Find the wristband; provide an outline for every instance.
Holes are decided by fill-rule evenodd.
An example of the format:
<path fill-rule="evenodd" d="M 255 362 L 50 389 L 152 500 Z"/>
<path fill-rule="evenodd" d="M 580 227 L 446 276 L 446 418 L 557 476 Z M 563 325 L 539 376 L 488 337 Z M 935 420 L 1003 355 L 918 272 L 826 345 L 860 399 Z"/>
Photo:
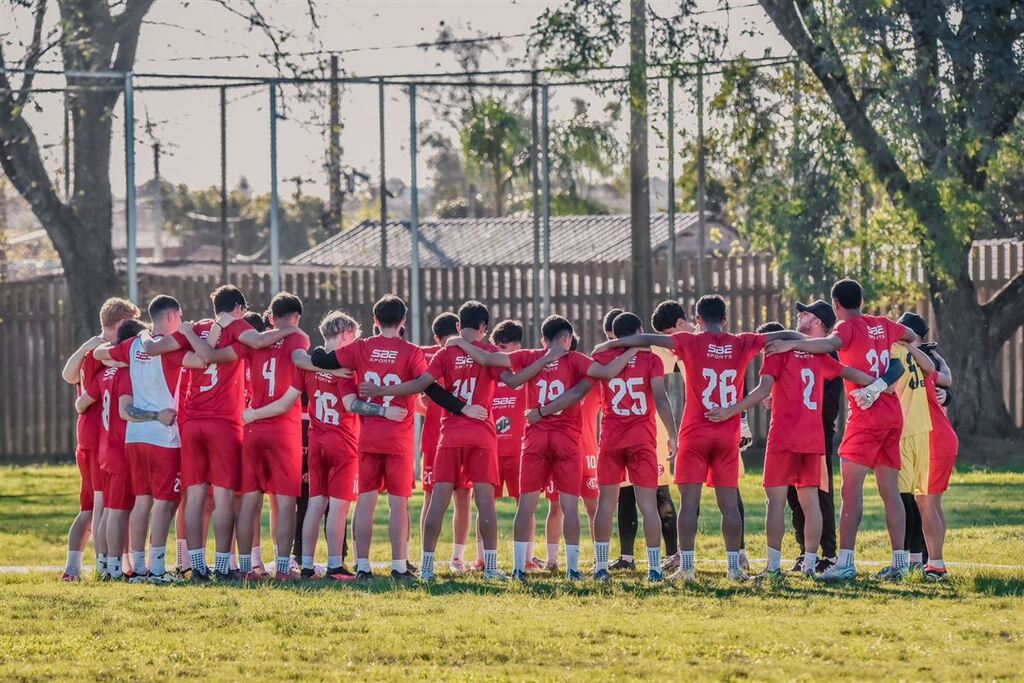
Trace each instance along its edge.
<path fill-rule="evenodd" d="M 380 417 L 385 417 L 386 415 L 387 407 L 382 404 L 383 405 L 377 406 L 377 416 Z"/>
<path fill-rule="evenodd" d="M 542 419 L 544 416 L 544 415 L 542 411 L 543 405 L 539 405 L 537 409 L 538 414 Z"/>

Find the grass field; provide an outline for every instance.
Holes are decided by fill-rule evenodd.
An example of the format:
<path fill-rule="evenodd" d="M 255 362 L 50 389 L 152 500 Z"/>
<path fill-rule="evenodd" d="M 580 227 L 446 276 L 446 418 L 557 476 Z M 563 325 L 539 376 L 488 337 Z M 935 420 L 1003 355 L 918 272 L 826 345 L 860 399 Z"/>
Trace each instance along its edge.
<path fill-rule="evenodd" d="M 795 578 L 776 588 L 726 584 L 721 565 L 704 563 L 697 584 L 649 586 L 637 577 L 618 579 L 610 586 L 537 578 L 525 586 L 495 585 L 468 578 L 419 587 L 311 585 L 197 588 L 58 583 L 52 573 L 0 574 L 0 662 L 5 680 L 198 678 L 341 679 L 355 674 L 370 679 L 552 679 L 608 677 L 661 679 L 678 675 L 700 679 L 882 678 L 887 679 L 1022 679 L 1021 654 L 1024 649 L 1024 570 L 957 567 L 950 585 L 936 586 L 916 580 L 890 586 L 864 579 L 851 586 L 825 587 Z M 0 565 L 60 565 L 63 561 L 66 528 L 75 509 L 77 476 L 73 467 L 0 468 Z M 1024 554 L 1024 474 L 1012 472 L 958 472 L 946 504 L 950 527 L 946 561 L 1019 565 Z M 743 481 L 751 556 L 763 557 L 763 504 L 756 472 Z M 869 494 L 860 560 L 888 559 L 877 497 Z M 709 497 L 701 523 L 697 560 L 723 558 L 713 502 Z M 511 507 L 501 507 L 503 561 L 509 563 Z M 389 559 L 381 525 L 373 560 Z M 786 538 L 785 557 L 796 555 L 792 539 Z M 444 539 L 438 553 L 444 556 L 451 547 Z"/>

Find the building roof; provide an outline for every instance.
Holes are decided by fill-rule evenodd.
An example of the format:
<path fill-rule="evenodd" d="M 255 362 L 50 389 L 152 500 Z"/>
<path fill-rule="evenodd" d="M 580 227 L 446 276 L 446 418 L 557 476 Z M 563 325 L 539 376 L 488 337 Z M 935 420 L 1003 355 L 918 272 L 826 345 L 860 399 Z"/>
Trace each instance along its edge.
<path fill-rule="evenodd" d="M 533 263 L 533 220 L 531 216 L 492 218 L 424 219 L 419 223 L 421 267 L 455 267 L 463 265 L 511 265 Z M 630 215 L 551 216 L 551 263 L 620 262 L 630 258 Z M 375 267 L 379 265 L 381 252 L 379 221 L 364 221 L 348 230 L 333 236 L 290 260 L 290 264 L 338 267 Z M 387 228 L 389 266 L 401 268 L 411 266 L 411 243 L 408 221 L 388 221 Z M 680 213 L 676 217 L 677 253 L 697 254 L 697 213 Z M 707 214 L 708 252 L 728 252 L 733 242 L 739 240 L 736 230 Z M 652 248 L 655 252 L 666 249 L 668 238 L 668 217 L 665 212 L 651 215 Z"/>

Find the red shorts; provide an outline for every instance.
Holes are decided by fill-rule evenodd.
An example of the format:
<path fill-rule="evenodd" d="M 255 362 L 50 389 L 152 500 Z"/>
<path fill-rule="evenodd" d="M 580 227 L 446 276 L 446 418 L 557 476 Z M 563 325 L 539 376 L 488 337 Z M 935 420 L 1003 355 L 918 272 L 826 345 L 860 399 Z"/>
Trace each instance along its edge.
<path fill-rule="evenodd" d="M 522 493 L 541 492 L 551 481 L 554 485 L 554 490 L 568 495 L 579 496 L 583 477 L 583 464 L 577 437 L 559 431 L 531 428 L 525 434 L 521 466 L 520 489 Z"/>
<path fill-rule="evenodd" d="M 132 493 L 131 475 L 128 471 L 111 473 L 102 471 L 104 505 L 106 509 L 130 511 L 134 505 L 134 497 Z"/>
<path fill-rule="evenodd" d="M 163 447 L 144 443 L 127 443 L 126 447 L 132 478 L 132 488 L 134 496 L 151 496 L 156 500 L 175 501 L 179 499 L 181 490 L 180 471 L 181 456 L 180 449 Z"/>
<path fill-rule="evenodd" d="M 193 418 L 186 421 L 181 430 L 182 447 L 181 452 L 181 473 L 182 485 L 186 488 L 194 485 L 207 483 L 226 489 L 239 490 L 241 476 L 241 456 L 243 436 L 242 425 L 227 420 L 217 419 L 197 419 Z"/>
<path fill-rule="evenodd" d="M 624 482 L 627 473 L 631 483 L 636 486 L 655 489 L 658 487 L 659 465 L 656 451 L 653 445 L 638 446 L 622 448 L 618 447 L 606 447 L 602 445 L 598 459 L 597 480 L 600 486 L 618 485 Z"/>
<path fill-rule="evenodd" d="M 94 450 L 86 449 L 79 447 L 76 452 L 76 461 L 80 474 L 81 479 L 80 490 L 80 511 L 92 511 L 94 507 L 94 490 L 92 466 L 93 462 L 97 459 L 97 455 Z"/>
<path fill-rule="evenodd" d="M 425 492 L 432 492 L 435 480 L 434 465 L 436 458 L 436 446 L 432 447 L 422 446 L 422 454 L 421 473 L 422 487 Z"/>
<path fill-rule="evenodd" d="M 959 445 L 958 439 L 955 433 L 948 435 L 938 435 L 934 429 L 931 434 L 930 445 L 928 480 L 928 494 L 939 494 L 944 492 L 948 489 L 949 483 L 958 453 Z"/>
<path fill-rule="evenodd" d="M 791 486 L 799 488 L 818 487 L 820 482 L 823 455 L 819 453 L 798 453 L 789 451 L 767 450 L 765 457 L 763 476 L 763 485 L 766 489 L 770 487 Z"/>
<path fill-rule="evenodd" d="M 302 492 L 302 451 L 301 434 L 278 429 L 256 428 L 250 425 L 245 428 L 242 447 L 241 478 L 240 492 L 247 493 L 259 491 L 270 494 L 299 497 Z"/>
<path fill-rule="evenodd" d="M 593 455 L 585 455 L 581 457 L 582 469 L 582 474 L 580 486 L 580 497 L 586 499 L 595 499 L 599 497 L 599 456 L 595 454 Z"/>
<path fill-rule="evenodd" d="M 363 452 L 359 454 L 359 467 L 358 482 L 359 494 L 371 492 L 386 492 L 390 495 L 407 498 L 411 496 L 414 479 L 414 458 L 411 452 L 407 454 L 393 454 Z"/>
<path fill-rule="evenodd" d="M 515 454 L 498 456 L 498 485 L 495 492 L 497 497 L 501 497 L 504 491 L 508 496 L 518 501 L 520 493 L 520 483 L 521 455 L 517 453 Z"/>
<path fill-rule="evenodd" d="M 497 453 L 495 449 L 470 446 L 461 446 L 449 447 L 438 447 L 434 465 L 434 482 L 439 483 L 454 483 L 456 488 L 468 488 L 473 484 L 490 484 L 497 487 L 499 481 L 499 470 Z"/>
<path fill-rule="evenodd" d="M 326 432 L 310 431 L 309 436 L 308 459 L 310 497 L 323 496 L 350 501 L 356 500 L 358 495 L 359 456 L 356 444 L 337 432 Z"/>
<path fill-rule="evenodd" d="M 898 470 L 901 466 L 901 457 L 900 442 L 903 428 L 868 429 L 852 428 L 848 427 L 839 448 L 839 457 L 872 469 L 883 466 Z"/>
<path fill-rule="evenodd" d="M 707 481 L 717 487 L 737 488 L 739 477 L 739 443 L 734 439 L 709 438 L 688 436 L 683 439 L 676 458 L 675 484 L 703 484 Z"/>

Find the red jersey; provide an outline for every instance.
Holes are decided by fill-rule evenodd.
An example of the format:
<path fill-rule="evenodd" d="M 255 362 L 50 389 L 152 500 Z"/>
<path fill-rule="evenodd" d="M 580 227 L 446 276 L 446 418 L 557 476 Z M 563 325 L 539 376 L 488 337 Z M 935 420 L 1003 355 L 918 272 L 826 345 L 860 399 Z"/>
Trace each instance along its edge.
<path fill-rule="evenodd" d="M 588 356 L 576 351 L 571 351 L 552 363 L 547 364 L 537 375 L 527 383 L 526 398 L 526 410 L 548 404 L 582 380 L 588 378 L 587 373 L 592 361 Z M 559 431 L 577 438 L 582 434 L 581 407 L 578 403 L 556 414 L 546 416 L 535 425 L 529 425 L 528 429 L 538 429 Z M 546 350 L 519 350 L 509 354 L 514 371 L 517 372 L 528 366 L 546 354 Z"/>
<path fill-rule="evenodd" d="M 344 396 L 357 393 L 356 383 L 350 378 L 340 378 L 326 371 L 314 372 L 299 370 L 293 386 L 305 395 L 309 404 L 308 408 L 310 428 L 313 432 L 320 433 L 332 432 L 341 434 L 352 442 L 353 448 L 357 447 L 360 429 L 359 416 L 345 410 L 342 400 Z"/>
<path fill-rule="evenodd" d="M 656 447 L 657 433 L 655 418 L 656 409 L 652 385 L 653 378 L 664 378 L 664 362 L 653 353 L 642 350 L 631 359 L 621 374 L 609 380 L 601 380 L 600 387 L 603 393 L 602 441 L 617 447 L 626 447 L 637 445 Z M 624 353 L 626 349 L 611 349 L 594 354 L 594 361 L 603 365 L 610 363 Z"/>
<path fill-rule="evenodd" d="M 598 451 L 598 416 L 602 409 L 603 393 L 601 385 L 596 383 L 580 402 L 581 430 L 580 446 L 583 456 L 596 455 Z"/>
<path fill-rule="evenodd" d="M 493 402 L 494 390 L 502 369 L 481 365 L 457 346 L 448 346 L 436 352 L 426 371 L 442 386 L 468 405 L 479 405 L 488 408 L 487 420 L 478 420 L 445 412 L 441 419 L 439 447 L 477 446 L 483 448 L 497 448 L 494 416 L 489 412 Z M 488 352 L 498 352 L 497 346 L 478 341 L 472 344 Z"/>
<path fill-rule="evenodd" d="M 128 463 L 125 446 L 126 429 L 127 423 L 121 418 L 119 408 L 120 396 L 131 395 L 132 391 L 129 368 L 106 368 L 94 378 L 93 386 L 89 390 L 89 395 L 96 398 L 101 410 L 101 424 L 102 432 L 99 448 L 99 462 L 102 470 L 111 473 L 123 473 L 128 471 Z"/>
<path fill-rule="evenodd" d="M 838 355 L 842 364 L 865 372 L 879 379 L 888 369 L 891 346 L 902 339 L 906 329 L 901 325 L 881 316 L 862 315 L 838 323 L 835 332 L 842 344 Z M 849 409 L 848 429 L 902 429 L 903 415 L 900 399 L 894 394 L 882 393 L 871 408 L 866 411 L 860 409 L 850 394 L 861 387 L 848 381 L 844 384 L 847 390 Z"/>
<path fill-rule="evenodd" d="M 282 397 L 298 380 L 299 370 L 292 361 L 292 353 L 296 350 L 308 351 L 309 346 L 308 339 L 302 334 L 292 333 L 270 346 L 262 349 L 252 349 L 243 345 L 238 345 L 237 350 L 248 359 L 250 371 L 250 407 L 257 409 L 272 403 Z M 277 416 L 252 422 L 249 426 L 261 429 L 279 429 L 298 432 L 301 427 L 302 406 L 300 401 L 296 401 L 285 413 Z"/>
<path fill-rule="evenodd" d="M 955 456 L 958 452 L 959 446 L 958 436 L 949 419 L 948 415 L 939 402 L 936 391 L 937 387 L 938 372 L 934 372 L 925 378 L 925 384 L 927 391 L 929 410 L 932 426 L 930 437 L 933 452 L 937 449 L 942 451 L 937 455 L 951 455 Z"/>
<path fill-rule="evenodd" d="M 822 410 L 824 383 L 841 375 L 844 367 L 827 354 L 810 354 L 800 351 L 767 356 L 759 374 L 773 377 L 771 418 L 766 450 L 804 454 L 825 454 L 824 430 L 822 426 Z"/>
<path fill-rule="evenodd" d="M 366 339 L 360 339 L 334 352 L 340 366 L 354 370 L 356 384 L 364 381 L 380 386 L 396 385 L 419 377 L 426 369 L 426 363 L 421 349 L 399 337 L 374 336 Z M 413 453 L 416 396 L 389 397 L 369 398 L 372 403 L 405 408 L 409 412 L 402 422 L 390 421 L 383 417 L 363 417 L 359 450 L 366 453 L 395 454 Z"/>
<path fill-rule="evenodd" d="M 445 410 L 429 399 L 423 402 L 423 410 L 424 418 L 421 437 L 421 451 L 431 453 L 437 450 L 441 431 L 441 420 Z M 422 347 L 425 361 L 429 364 L 442 347 L 437 345 Z"/>
<path fill-rule="evenodd" d="M 184 357 L 188 352 L 185 348 L 181 348 L 176 351 L 163 354 L 159 357 L 169 393 L 173 396 L 177 395 L 179 386 L 183 386 L 183 382 L 187 381 L 187 370 L 182 365 Z M 123 363 L 130 366 L 131 358 L 131 349 L 135 341 L 134 336 L 111 348 L 110 355 L 112 360 Z M 151 358 L 140 350 L 140 358 L 147 360 Z M 158 339 L 165 335 L 154 335 L 154 339 Z"/>
<path fill-rule="evenodd" d="M 246 350 L 237 340 L 243 332 L 253 329 L 244 319 L 237 319 L 221 332 L 216 345 L 218 349 L 233 345 L 239 360 L 229 363 L 211 364 L 204 370 L 190 370 L 187 410 L 189 419 L 206 419 L 217 418 L 241 423 L 241 415 L 245 407 L 244 396 L 245 387 L 244 376 L 244 364 L 241 359 L 246 355 Z M 214 320 L 202 320 L 194 326 L 195 334 L 204 339 L 209 336 Z M 179 332 L 174 335 L 181 348 L 193 350 L 184 335 Z"/>
<path fill-rule="evenodd" d="M 765 347 L 766 335 L 748 333 L 734 334 L 709 332 L 693 333 L 681 332 L 673 335 L 675 355 L 683 362 L 686 388 L 685 406 L 679 433 L 680 443 L 685 435 L 699 433 L 700 437 L 739 441 L 741 416 L 737 415 L 723 422 L 712 422 L 706 419 L 705 413 L 713 408 L 734 406 L 743 395 L 746 369 L 750 361 Z"/>
<path fill-rule="evenodd" d="M 503 382 L 499 381 L 495 385 L 491 411 L 495 424 L 499 457 L 514 456 L 520 456 L 522 449 L 522 440 L 526 424 L 524 398 L 525 394 L 522 386 L 513 388 Z"/>
<path fill-rule="evenodd" d="M 76 431 L 76 436 L 79 447 L 95 451 L 99 448 L 101 436 L 103 429 L 101 422 L 101 406 L 98 401 L 78 416 Z M 102 363 L 94 357 L 91 350 L 84 355 L 79 374 L 79 380 L 76 386 L 76 396 L 80 396 L 91 388 L 97 376 L 107 369 Z M 98 398 L 98 394 L 93 396 Z"/>

